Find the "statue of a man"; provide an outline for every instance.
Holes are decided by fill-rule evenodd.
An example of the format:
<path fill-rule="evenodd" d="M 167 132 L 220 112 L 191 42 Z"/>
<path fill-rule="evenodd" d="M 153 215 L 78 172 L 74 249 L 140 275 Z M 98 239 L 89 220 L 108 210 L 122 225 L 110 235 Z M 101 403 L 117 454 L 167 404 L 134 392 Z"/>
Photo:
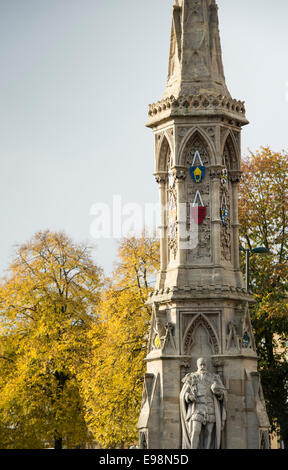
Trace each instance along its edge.
<path fill-rule="evenodd" d="M 183 380 L 184 385 L 180 395 L 181 420 L 182 428 L 182 449 L 219 449 L 221 444 L 221 436 L 226 420 L 226 392 L 219 375 L 208 373 L 206 359 L 200 358 L 197 362 L 197 372 L 187 374 Z"/>

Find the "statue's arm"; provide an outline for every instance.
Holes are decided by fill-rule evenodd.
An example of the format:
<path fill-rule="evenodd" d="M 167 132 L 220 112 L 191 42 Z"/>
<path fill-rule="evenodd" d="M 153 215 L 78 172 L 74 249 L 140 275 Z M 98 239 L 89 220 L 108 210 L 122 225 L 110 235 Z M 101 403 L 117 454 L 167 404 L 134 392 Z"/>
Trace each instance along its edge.
<path fill-rule="evenodd" d="M 211 387 L 211 389 L 213 393 L 219 400 L 223 400 L 224 396 L 225 388 L 223 384 L 219 375 L 215 375 L 214 379 L 215 379 Z"/>
<path fill-rule="evenodd" d="M 192 401 L 192 403 L 197 401 L 197 398 L 193 392 L 191 393 L 187 392 L 185 395 L 185 400 L 187 403 L 191 403 Z"/>
<path fill-rule="evenodd" d="M 187 392 L 185 395 L 185 399 L 186 403 L 189 403 L 190 401 L 190 394 Z"/>
<path fill-rule="evenodd" d="M 183 381 L 185 389 L 185 391 L 183 387 L 183 393 L 184 399 L 186 403 L 190 403 L 197 402 L 197 393 L 195 389 L 195 387 L 193 387 L 193 376 L 192 379 L 192 384 L 191 381 L 191 374 L 187 374 L 184 378 Z"/>

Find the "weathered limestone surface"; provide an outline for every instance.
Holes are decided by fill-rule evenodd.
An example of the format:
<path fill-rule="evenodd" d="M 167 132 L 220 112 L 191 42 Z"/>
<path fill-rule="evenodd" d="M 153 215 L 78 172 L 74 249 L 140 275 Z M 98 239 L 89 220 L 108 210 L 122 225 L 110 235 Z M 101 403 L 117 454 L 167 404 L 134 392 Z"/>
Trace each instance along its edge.
<path fill-rule="evenodd" d="M 201 94 L 205 93 L 220 94 L 230 97 L 229 93 L 226 86 L 222 61 L 222 56 L 219 32 L 218 15 L 218 9 L 215 0 L 196 1 L 194 0 L 176 0 L 173 9 L 173 15 L 170 50 L 168 78 L 168 82 L 164 97 L 169 97 L 171 94 L 177 97 L 182 94 Z"/>
<path fill-rule="evenodd" d="M 232 99 L 226 87 L 222 63 L 217 7 L 215 0 L 175 0 L 173 15 L 168 81 L 163 100 L 149 107 L 148 126 L 153 129 L 155 141 L 155 177 L 159 187 L 159 197 L 163 208 L 161 224 L 161 265 L 154 292 L 148 300 L 153 310 L 150 333 L 142 406 L 139 422 L 140 446 L 146 448 L 178 449 L 182 447 L 182 437 L 180 413 L 180 395 L 185 375 L 197 371 L 197 359 L 204 358 L 207 362 L 209 372 L 219 375 L 227 391 L 227 418 L 221 438 L 221 447 L 227 449 L 250 449 L 267 448 L 269 424 L 257 367 L 257 357 L 249 313 L 249 304 L 254 299 L 245 290 L 239 259 L 238 185 L 241 175 L 241 128 L 248 123 L 243 102 Z M 199 225 L 194 219 L 195 209 L 193 205 L 199 191 L 206 212 Z M 197 182 L 192 177 L 194 165 L 205 169 L 204 177 Z M 194 162 L 198 154 L 202 164 Z"/>

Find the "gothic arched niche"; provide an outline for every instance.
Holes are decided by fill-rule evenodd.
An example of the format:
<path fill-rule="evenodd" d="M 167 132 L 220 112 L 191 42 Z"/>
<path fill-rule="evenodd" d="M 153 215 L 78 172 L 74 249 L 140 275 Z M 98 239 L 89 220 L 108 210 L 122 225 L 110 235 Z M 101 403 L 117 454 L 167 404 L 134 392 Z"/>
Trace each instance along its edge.
<path fill-rule="evenodd" d="M 237 152 L 233 141 L 230 133 L 229 133 L 226 140 L 224 147 L 223 154 L 223 160 L 222 164 L 229 170 L 238 170 L 239 168 L 239 164 L 237 156 Z"/>
<path fill-rule="evenodd" d="M 165 134 L 160 145 L 159 151 L 157 153 L 156 167 L 156 171 L 158 171 L 165 172 L 169 170 L 168 166 L 172 165 L 171 164 L 172 153 L 171 150 L 167 137 L 166 138 Z"/>
<path fill-rule="evenodd" d="M 211 262 L 211 219 L 210 208 L 211 204 L 210 197 L 211 193 L 210 189 L 209 166 L 214 159 L 209 140 L 204 137 L 201 130 L 194 129 L 192 135 L 188 136 L 186 142 L 183 143 L 183 150 L 181 154 L 181 166 L 185 166 L 188 169 L 193 166 L 197 167 L 202 165 L 206 168 L 204 172 L 202 168 L 201 179 L 196 185 L 191 173 L 186 179 L 186 188 L 187 194 L 186 199 L 188 203 L 187 208 L 189 224 L 189 231 L 192 226 L 194 241 L 193 246 L 188 252 L 188 263 L 200 262 L 201 264 Z M 196 203 L 205 206 L 205 217 L 197 226 L 197 231 L 193 227 L 193 222 L 190 208 Z M 201 195 L 197 200 L 197 194 Z"/>
<path fill-rule="evenodd" d="M 185 166 L 187 165 L 191 166 L 196 152 L 198 151 L 201 157 L 204 166 L 209 166 L 211 159 L 209 150 L 209 146 L 206 140 L 197 129 L 190 137 L 187 142 L 182 153 L 181 160 L 181 165 Z"/>
<path fill-rule="evenodd" d="M 232 243 L 231 218 L 233 213 L 232 200 L 233 202 L 232 193 L 232 188 L 231 181 L 229 177 L 229 173 L 239 169 L 239 159 L 238 161 L 236 146 L 230 131 L 227 132 L 223 152 L 223 157 L 222 165 L 226 167 L 228 171 L 228 177 L 225 185 L 225 181 L 221 186 L 220 199 L 221 221 L 222 219 L 221 230 L 221 255 L 223 261 L 231 263 L 232 258 Z"/>
<path fill-rule="evenodd" d="M 197 359 L 201 357 L 210 358 L 212 355 L 219 354 L 219 341 L 216 333 L 213 327 L 207 319 L 206 317 L 200 314 L 190 323 L 184 335 L 183 344 L 183 349 L 184 354 L 192 357 L 192 361 L 196 363 Z"/>

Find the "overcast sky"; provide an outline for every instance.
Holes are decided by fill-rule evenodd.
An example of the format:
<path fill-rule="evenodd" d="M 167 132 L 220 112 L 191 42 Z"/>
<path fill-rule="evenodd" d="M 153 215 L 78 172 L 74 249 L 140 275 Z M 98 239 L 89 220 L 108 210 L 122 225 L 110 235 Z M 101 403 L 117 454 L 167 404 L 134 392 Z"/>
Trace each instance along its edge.
<path fill-rule="evenodd" d="M 93 217 L 90 213 L 91 206 L 98 202 L 111 204 L 113 194 L 121 195 L 123 202 L 155 202 L 158 196 L 156 184 L 153 177 L 153 139 L 151 130 L 145 127 L 148 104 L 161 99 L 166 83 L 171 23 L 172 0 L 0 0 L 0 207 L 1 219 L 0 276 L 13 254 L 13 245 L 28 240 L 36 231 L 45 229 L 64 230 L 76 240 L 96 243 L 95 259 L 109 272 L 116 257 L 115 241 L 111 240 L 93 240 L 90 235 L 90 228 Z M 233 97 L 246 101 L 247 115 L 251 123 L 243 132 L 243 154 L 249 146 L 252 151 L 263 145 L 269 145 L 276 151 L 287 148 L 288 94 L 288 4 L 287 0 L 218 0 L 224 65 L 227 84 Z"/>

